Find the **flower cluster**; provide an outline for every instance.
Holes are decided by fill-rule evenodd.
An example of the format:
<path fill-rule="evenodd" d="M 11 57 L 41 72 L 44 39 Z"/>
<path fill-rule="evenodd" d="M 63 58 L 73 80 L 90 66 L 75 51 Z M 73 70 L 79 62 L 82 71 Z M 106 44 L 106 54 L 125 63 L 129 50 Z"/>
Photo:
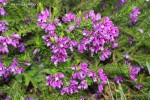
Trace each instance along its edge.
<path fill-rule="evenodd" d="M 119 32 L 118 27 L 115 27 L 113 23 L 109 18 L 110 17 L 105 17 L 103 21 L 101 22 L 100 23 L 101 17 L 101 15 L 99 13 L 97 14 L 94 13 L 94 10 L 91 10 L 88 15 L 92 20 L 92 24 L 93 30 L 88 30 L 84 29 L 82 33 L 83 37 L 79 45 L 78 46 L 78 51 L 82 53 L 86 50 L 89 50 L 91 53 L 92 56 L 95 52 L 96 54 L 101 51 L 102 51 L 101 55 L 100 56 L 100 60 L 106 60 L 111 53 L 111 51 L 107 48 L 109 47 L 104 47 L 108 44 L 113 44 L 112 47 L 113 48 L 115 48 L 119 45 L 116 42 L 116 38 L 119 34 Z"/>
<path fill-rule="evenodd" d="M 63 22 L 67 23 L 73 21 L 77 20 L 76 19 L 76 15 L 71 13 L 70 11 L 67 15 L 66 13 L 66 16 L 62 18 Z"/>
<path fill-rule="evenodd" d="M 19 44 L 19 40 L 22 38 L 17 34 L 14 33 L 10 36 L 12 37 L 8 37 L 0 36 L 0 44 L 1 44 L 0 48 L 0 52 L 4 53 L 8 53 L 9 52 L 8 47 L 8 45 L 12 45 L 13 47 L 17 48 Z"/>
<path fill-rule="evenodd" d="M 135 7 L 134 8 L 134 9 L 130 14 L 131 21 L 135 23 L 135 21 L 136 23 L 138 19 L 137 16 L 141 13 L 139 8 Z"/>
<path fill-rule="evenodd" d="M 118 84 L 123 82 L 124 78 L 121 76 L 117 76 L 119 77 L 115 77 L 114 80 L 117 84 L 118 82 Z"/>
<path fill-rule="evenodd" d="M 140 67 L 132 67 L 129 71 L 130 76 L 131 80 L 136 81 L 137 80 L 136 77 L 140 71 Z"/>
<path fill-rule="evenodd" d="M 104 69 L 99 69 L 98 72 L 98 76 L 95 71 L 91 70 L 89 70 L 88 66 L 90 66 L 86 63 L 80 63 L 79 66 L 75 65 L 72 68 L 72 69 L 74 72 L 72 76 L 71 75 L 71 80 L 69 82 L 67 86 L 63 86 L 63 84 L 62 80 L 59 79 L 64 78 L 64 75 L 61 73 L 59 73 L 55 75 L 50 75 L 46 77 L 46 84 L 50 86 L 51 86 L 56 89 L 57 88 L 59 88 L 61 95 L 67 94 L 68 95 L 79 92 L 80 90 L 84 90 L 88 88 L 88 84 L 86 78 L 92 78 L 93 82 L 97 82 L 99 84 L 98 87 L 98 91 L 101 92 L 103 91 L 103 84 L 106 84 L 107 80 L 107 77 L 103 70 Z M 100 78 L 97 77 L 99 76 Z M 100 81 L 100 85 L 99 83 Z"/>
<path fill-rule="evenodd" d="M 143 66 L 132 66 L 132 64 L 127 60 L 126 62 L 125 60 L 125 65 L 128 65 L 130 67 L 129 71 L 130 79 L 134 81 L 136 81 L 136 79 L 137 81 L 136 76 L 138 76 L 139 73 L 142 67 Z"/>
<path fill-rule="evenodd" d="M 5 8 L 0 7 L 0 15 L 3 16 L 7 16 L 7 12 L 3 9 Z"/>
<path fill-rule="evenodd" d="M 106 84 L 108 79 L 107 75 L 104 73 L 103 69 L 99 69 L 98 72 L 100 79 L 103 84 Z"/>
<path fill-rule="evenodd" d="M 119 4 L 122 5 L 126 2 L 128 1 L 126 0 L 118 0 Z"/>
<path fill-rule="evenodd" d="M 7 78 L 8 74 L 8 72 L 5 66 L 0 62 L 0 77 L 2 77 Z"/>
<path fill-rule="evenodd" d="M 51 39 L 50 41 L 51 38 L 49 34 L 48 36 L 44 36 L 42 37 L 45 41 L 48 47 L 50 47 L 51 52 L 52 50 L 51 62 L 52 62 L 56 65 L 60 62 L 65 62 L 68 58 L 67 49 L 70 49 L 72 52 L 74 47 L 75 46 L 77 45 L 77 42 L 75 41 L 71 41 L 68 37 L 64 37 L 64 38 L 60 36 L 61 37 L 57 37 L 53 38 L 54 40 L 54 41 L 53 43 Z"/>
<path fill-rule="evenodd" d="M 8 23 L 4 21 L 0 21 L 0 34 L 1 34 L 8 30 L 8 26 L 7 28 L 8 24 Z M 0 7 L 0 15 L 3 16 L 7 16 L 9 14 L 3 9 L 5 8 Z M 4 6 L 5 5 L 7 4 L 7 0 L 0 0 L 0 4 L 1 2 Z"/>
<path fill-rule="evenodd" d="M 46 85 L 52 86 L 52 87 L 56 89 L 57 88 L 61 88 L 63 85 L 62 79 L 61 81 L 60 79 L 64 78 L 64 75 L 61 73 L 59 73 L 55 75 L 50 75 L 46 77 Z"/>
<path fill-rule="evenodd" d="M 4 4 L 2 5 L 7 5 L 7 0 L 0 0 L 0 3 Z"/>
<path fill-rule="evenodd" d="M 17 58 L 14 58 L 12 63 L 10 67 L 6 68 L 2 63 L 1 61 L 0 64 L 0 77 L 7 78 L 8 76 L 8 75 L 12 74 L 16 75 L 20 74 L 24 72 L 24 69 L 21 67 L 19 67 L 18 60 Z"/>
<path fill-rule="evenodd" d="M 140 82 L 136 87 L 137 89 L 141 89 L 143 86 Z"/>
<path fill-rule="evenodd" d="M 49 48 L 50 46 L 50 48 L 52 52 L 51 62 L 52 62 L 56 65 L 60 62 L 64 62 L 67 60 L 68 56 L 66 51 L 68 48 L 72 51 L 74 46 L 78 45 L 78 50 L 81 54 L 82 53 L 85 51 L 90 51 L 91 53 L 91 55 L 99 53 L 101 50 L 100 60 L 104 61 L 104 60 L 108 59 L 110 54 L 111 54 L 110 48 L 114 48 L 118 47 L 118 44 L 116 42 L 116 38 L 118 37 L 119 33 L 118 27 L 115 27 L 113 23 L 109 18 L 110 17 L 105 17 L 103 21 L 102 20 L 101 14 L 95 14 L 93 9 L 87 14 L 85 14 L 84 18 L 80 18 L 82 17 L 77 18 L 75 14 L 73 14 L 70 12 L 67 14 L 62 19 L 55 19 L 53 22 L 49 20 L 51 16 L 48 10 L 46 8 L 42 13 L 38 14 L 38 21 L 37 25 L 43 29 L 48 35 L 42 37 L 46 43 Z M 82 39 L 79 41 L 79 45 L 77 41 L 73 41 L 68 37 L 57 36 L 56 31 L 57 26 L 61 26 L 62 25 L 60 21 L 61 20 L 66 24 L 67 23 L 69 23 L 69 28 L 67 28 L 67 30 L 72 31 L 74 31 L 76 27 L 79 28 L 80 28 L 80 23 L 82 19 L 86 19 L 86 21 L 92 21 L 91 27 L 92 25 L 92 30 L 90 30 L 84 29 L 82 33 Z M 113 45 L 109 48 L 108 44 L 112 44 Z"/>
<path fill-rule="evenodd" d="M 14 57 L 13 62 L 9 68 L 8 67 L 8 71 L 15 75 L 16 75 L 20 74 L 24 72 L 24 69 L 21 67 L 19 67 L 18 60 L 19 59 L 15 58 Z"/>
<path fill-rule="evenodd" d="M 8 23 L 3 21 L 0 21 L 0 34 L 6 32 L 8 29 Z"/>
<path fill-rule="evenodd" d="M 43 39 L 46 43 L 47 47 L 50 47 L 50 49 L 52 52 L 51 62 L 52 62 L 57 66 L 58 63 L 61 62 L 65 62 L 68 58 L 67 49 L 70 49 L 72 52 L 74 47 L 75 46 L 77 45 L 77 42 L 76 41 L 72 41 L 69 37 L 64 37 L 60 36 L 60 37 L 56 35 L 55 31 L 56 29 L 55 25 L 58 26 L 56 25 L 60 25 L 59 19 L 55 20 L 54 19 L 54 24 L 51 23 L 53 22 L 48 23 L 48 24 L 46 23 L 48 18 L 50 17 L 50 15 L 47 9 L 45 10 L 40 14 L 38 16 L 38 26 L 39 26 L 47 33 L 49 34 L 46 36 L 42 36 Z M 73 19 L 69 19 L 70 14 L 69 13 L 68 17 L 67 17 L 63 19 L 67 21 L 66 22 L 70 21 Z"/>
<path fill-rule="evenodd" d="M 24 52 L 25 50 L 25 45 L 22 43 L 21 42 L 18 46 L 18 47 L 20 50 L 20 52 Z"/>

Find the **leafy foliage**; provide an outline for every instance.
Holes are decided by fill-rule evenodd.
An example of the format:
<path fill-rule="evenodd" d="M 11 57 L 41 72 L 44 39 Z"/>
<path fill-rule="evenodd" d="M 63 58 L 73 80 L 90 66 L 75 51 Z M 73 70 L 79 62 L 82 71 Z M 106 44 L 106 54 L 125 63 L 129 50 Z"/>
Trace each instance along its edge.
<path fill-rule="evenodd" d="M 88 85 L 93 88 L 83 91 L 78 92 L 80 93 L 70 95 L 66 95 L 60 96 L 59 92 L 51 87 L 46 86 L 46 81 L 45 77 L 50 74 L 54 75 L 59 72 L 64 73 L 67 77 L 64 81 L 65 85 L 69 85 L 67 83 L 74 72 L 70 69 L 74 64 L 78 64 L 81 62 L 85 62 L 90 63 L 89 69 L 96 71 L 100 68 L 103 68 L 110 80 L 110 88 L 107 92 L 107 86 L 104 87 L 105 91 L 102 96 L 102 98 L 112 98 L 124 100 L 130 99 L 139 100 L 150 100 L 150 76 L 149 78 L 150 70 L 150 44 L 149 40 L 150 36 L 150 17 L 149 15 L 150 11 L 150 7 L 149 3 L 144 0 L 128 0 L 124 5 L 120 6 L 115 6 L 115 4 L 118 4 L 118 0 L 105 0 L 105 4 L 99 0 L 36 0 L 14 0 L 12 1 L 8 1 L 7 7 L 0 4 L 8 13 L 8 16 L 3 17 L 0 15 L 0 19 L 9 23 L 9 30 L 2 34 L 2 36 L 11 36 L 15 32 L 19 34 L 22 38 L 20 41 L 25 44 L 26 52 L 20 53 L 18 48 L 14 49 L 10 48 L 10 52 L 7 54 L 1 54 L 2 58 L 1 62 L 2 61 L 5 66 L 9 66 L 14 58 L 18 58 L 20 66 L 24 68 L 24 73 L 16 76 L 12 75 L 6 80 L 0 78 L 0 89 L 5 97 L 10 96 L 11 100 L 23 100 L 27 97 L 32 97 L 36 100 L 67 100 L 65 99 L 74 100 L 79 100 L 81 96 L 85 96 L 92 100 L 94 98 L 92 92 L 98 88 L 94 87 L 91 79 L 87 78 Z M 103 62 L 99 60 L 98 56 L 91 57 L 88 52 L 82 54 L 75 50 L 73 52 L 69 52 L 69 57 L 67 61 L 58 65 L 56 68 L 53 63 L 49 62 L 52 55 L 50 50 L 46 46 L 42 38 L 43 34 L 45 34 L 37 25 L 37 14 L 44 10 L 46 8 L 50 10 L 52 16 L 50 20 L 60 18 L 70 11 L 76 13 L 79 17 L 83 12 L 88 12 L 92 9 L 104 16 L 109 16 L 115 25 L 119 27 L 120 35 L 117 40 L 119 47 L 113 50 L 111 56 L 108 60 Z M 129 54 L 130 56 L 129 60 L 133 65 L 138 66 L 144 66 L 138 77 L 136 82 L 132 82 L 128 73 L 129 67 L 123 63 L 127 60 L 122 56 L 125 54 Z M 82 30 L 78 29 L 72 33 L 68 33 L 62 30 L 70 26 L 71 25 L 62 25 L 57 29 L 56 33 L 60 36 L 68 36 L 71 38 L 75 38 L 78 42 L 81 38 Z M 133 25 L 130 24 L 130 14 L 135 6 L 141 8 L 141 13 L 138 17 L 138 22 Z M 123 76 L 125 79 L 124 83 L 117 85 L 115 85 L 113 79 L 116 76 Z M 87 29 L 91 29 L 90 21 L 86 23 L 81 22 L 82 27 Z M 144 84 L 141 90 L 137 90 L 134 86 L 138 83 Z M 33 55 L 33 51 L 37 48 L 39 52 L 35 55 Z M 24 62 L 29 62 L 32 64 L 29 66 L 24 66 Z M 134 42 L 130 45 L 129 39 L 131 36 Z M 112 90 L 113 97 L 109 96 L 110 90 Z M 141 33 L 139 29 L 141 29 L 145 32 Z M 36 60 L 41 57 L 40 61 Z M 33 5 L 28 5 L 30 3 Z M 114 86 L 116 87 L 113 89 Z M 1 93 L 0 98 L 1 100 Z"/>

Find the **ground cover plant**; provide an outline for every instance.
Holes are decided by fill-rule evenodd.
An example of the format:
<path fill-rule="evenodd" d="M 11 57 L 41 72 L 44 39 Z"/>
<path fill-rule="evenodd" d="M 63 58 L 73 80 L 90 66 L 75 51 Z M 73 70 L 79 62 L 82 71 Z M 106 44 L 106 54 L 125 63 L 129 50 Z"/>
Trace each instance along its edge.
<path fill-rule="evenodd" d="M 146 0 L 70 0 L 4 0 L 0 0 L 0 100 L 64 100 L 68 99 L 71 100 L 149 100 L 150 98 L 150 42 L 149 43 L 150 37 L 150 1 Z"/>

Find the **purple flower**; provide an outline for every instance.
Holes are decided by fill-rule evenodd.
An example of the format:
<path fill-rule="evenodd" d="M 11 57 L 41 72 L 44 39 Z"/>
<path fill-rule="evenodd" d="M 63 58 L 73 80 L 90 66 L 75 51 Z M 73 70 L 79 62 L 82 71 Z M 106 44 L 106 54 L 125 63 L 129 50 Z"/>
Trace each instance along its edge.
<path fill-rule="evenodd" d="M 141 34 L 145 33 L 144 32 L 143 29 L 138 29 Z"/>
<path fill-rule="evenodd" d="M 61 73 L 58 73 L 54 76 L 59 79 L 66 77 Z"/>
<path fill-rule="evenodd" d="M 65 87 L 61 89 L 61 95 L 68 94 L 69 95 L 70 94 L 77 93 L 78 92 L 78 88 L 77 85 L 78 87 L 78 82 L 74 80 L 71 80 L 69 86 Z"/>
<path fill-rule="evenodd" d="M 88 34 L 88 30 L 83 30 L 82 34 L 85 36 Z"/>
<path fill-rule="evenodd" d="M 90 70 L 88 68 L 88 64 L 86 63 L 80 63 L 80 65 L 79 65 L 82 71 L 88 72 L 86 71 Z"/>
<path fill-rule="evenodd" d="M 111 51 L 107 49 L 106 50 L 104 53 L 103 51 L 100 57 L 100 60 L 104 61 L 104 60 L 108 59 L 108 58 L 111 53 Z"/>
<path fill-rule="evenodd" d="M 98 86 L 98 91 L 101 92 L 103 91 L 103 86 L 104 85 L 100 84 Z"/>
<path fill-rule="evenodd" d="M 132 67 L 131 63 L 127 60 L 125 61 L 125 65 L 129 66 L 131 69 Z"/>
<path fill-rule="evenodd" d="M 95 74 L 94 70 L 90 70 L 88 73 L 88 77 L 91 77 L 96 76 L 96 72 Z"/>
<path fill-rule="evenodd" d="M 0 0 L 0 3 L 4 4 L 2 5 L 7 5 L 7 0 Z"/>
<path fill-rule="evenodd" d="M 101 20 L 101 14 L 97 13 L 99 14 L 96 14 L 95 19 L 97 21 Z"/>
<path fill-rule="evenodd" d="M 1 51 L 4 55 L 4 53 L 8 53 L 9 52 L 8 47 L 7 45 L 1 45 L 0 48 L 0 53 Z"/>
<path fill-rule="evenodd" d="M 18 35 L 20 34 L 13 33 L 11 36 L 11 38 L 16 39 L 20 39 L 22 38 Z"/>
<path fill-rule="evenodd" d="M 8 96 L 4 99 L 7 100 L 11 100 L 9 96 Z"/>
<path fill-rule="evenodd" d="M 7 31 L 8 29 L 8 25 L 10 25 L 6 22 L 2 21 L 0 21 L 0 33 L 3 33 Z"/>
<path fill-rule="evenodd" d="M 136 87 L 137 89 L 141 89 L 143 85 L 142 84 L 138 84 Z"/>
<path fill-rule="evenodd" d="M 96 100 L 99 100 L 101 97 L 101 93 L 100 92 L 96 92 L 93 96 Z"/>
<path fill-rule="evenodd" d="M 56 19 L 55 18 L 54 23 L 56 26 L 61 26 L 61 24 L 60 19 Z"/>
<path fill-rule="evenodd" d="M 75 21 L 76 17 L 76 15 L 71 13 L 70 11 L 67 15 L 66 13 L 66 16 L 61 19 L 66 23 L 73 21 Z"/>
<path fill-rule="evenodd" d="M 24 100 L 34 100 L 34 98 L 30 98 L 28 97 Z"/>
<path fill-rule="evenodd" d="M 23 43 L 20 43 L 18 46 L 20 50 L 20 52 L 24 52 L 25 51 L 25 47 Z"/>
<path fill-rule="evenodd" d="M 82 19 L 80 18 L 78 18 L 76 25 L 77 28 L 80 28 L 80 23 Z"/>
<path fill-rule="evenodd" d="M 81 72 L 80 70 L 77 74 L 77 78 L 80 80 L 81 80 L 85 79 L 86 75 L 86 72 L 81 70 Z"/>
<path fill-rule="evenodd" d="M 22 65 L 26 66 L 30 66 L 32 64 L 28 62 L 24 62 L 24 64 Z"/>
<path fill-rule="evenodd" d="M 74 27 L 73 25 L 69 27 L 68 30 L 73 31 L 74 31 L 75 27 L 75 25 Z"/>
<path fill-rule="evenodd" d="M 36 62 L 40 62 L 41 60 L 41 56 L 38 56 L 35 60 Z"/>
<path fill-rule="evenodd" d="M 4 8 L 0 7 L 0 15 L 3 16 L 7 16 L 8 15 L 6 11 L 5 12 Z"/>
<path fill-rule="evenodd" d="M 81 96 L 80 99 L 81 100 L 89 100 L 85 97 Z"/>
<path fill-rule="evenodd" d="M 9 74 L 5 66 L 0 62 L 0 77 L 2 77 L 7 78 L 8 74 Z"/>
<path fill-rule="evenodd" d="M 92 19 L 96 18 L 95 17 L 94 9 L 93 11 L 92 9 L 89 13 L 89 17 Z"/>
<path fill-rule="evenodd" d="M 85 80 L 81 81 L 82 82 L 78 85 L 78 89 L 83 89 L 84 90 L 88 88 L 87 82 L 88 81 Z"/>
<path fill-rule="evenodd" d="M 74 41 L 72 41 L 67 37 L 63 37 L 65 38 L 61 37 L 57 38 L 58 37 L 54 38 L 55 42 L 56 43 L 52 43 L 51 40 L 49 44 L 50 44 L 50 48 L 52 52 L 51 61 L 52 62 L 57 66 L 58 63 L 61 62 L 65 62 L 66 61 L 68 57 L 67 50 L 68 48 L 72 49 L 70 50 L 73 51 L 73 47 L 78 43 Z"/>
<path fill-rule="evenodd" d="M 73 65 L 72 68 L 72 70 L 76 71 L 78 67 L 76 66 L 78 65 Z"/>
<path fill-rule="evenodd" d="M 130 14 L 131 21 L 135 23 L 135 21 L 136 23 L 138 19 L 137 16 L 141 13 L 139 8 L 135 7 L 134 8 L 134 9 Z"/>
<path fill-rule="evenodd" d="M 133 67 L 130 71 L 129 69 L 129 73 L 132 75 L 136 75 L 134 76 L 138 75 L 139 71 L 140 73 L 140 67 Z"/>
<path fill-rule="evenodd" d="M 124 54 L 123 57 L 127 59 L 131 57 L 130 56 L 129 54 Z"/>
<path fill-rule="evenodd" d="M 50 33 L 55 31 L 56 29 L 56 27 L 51 23 L 47 24 L 47 25 L 44 30 L 45 30 L 46 33 Z"/>
<path fill-rule="evenodd" d="M 15 58 L 14 57 L 13 62 L 9 68 L 8 67 L 8 71 L 14 74 L 15 75 L 20 74 L 24 72 L 24 69 L 21 67 L 19 67 L 18 60 L 19 59 Z"/>
<path fill-rule="evenodd" d="M 132 44 L 133 42 L 133 37 L 130 36 L 129 39 L 129 43 Z"/>
<path fill-rule="evenodd" d="M 63 85 L 62 79 L 61 81 L 60 79 L 64 78 L 64 75 L 61 73 L 59 73 L 55 75 L 50 75 L 46 77 L 46 85 L 52 86 L 54 88 L 61 88 Z"/>
<path fill-rule="evenodd" d="M 123 82 L 124 78 L 120 76 L 116 77 L 115 76 L 114 80 L 117 84 L 118 82 L 118 84 Z"/>
<path fill-rule="evenodd" d="M 46 22 L 47 18 L 50 17 L 50 13 L 49 13 L 48 9 L 45 9 L 42 13 L 38 15 L 38 21 L 41 22 Z"/>
<path fill-rule="evenodd" d="M 69 44 L 69 48 L 72 52 L 74 49 L 74 47 L 79 43 L 76 41 L 70 41 Z"/>
<path fill-rule="evenodd" d="M 119 47 L 118 46 L 118 44 L 117 43 L 113 43 L 112 49 L 113 48 Z"/>
<path fill-rule="evenodd" d="M 121 4 L 119 5 L 123 5 L 126 1 L 127 3 L 127 0 L 119 0 L 117 1 Z"/>
<path fill-rule="evenodd" d="M 100 79 L 103 84 L 107 83 L 108 78 L 107 77 L 103 70 L 104 69 L 99 69 L 98 72 Z"/>
<path fill-rule="evenodd" d="M 38 48 L 37 48 L 33 51 L 33 55 L 37 54 L 38 50 Z"/>
<path fill-rule="evenodd" d="M 130 75 L 130 79 L 134 81 L 136 81 L 137 80 L 135 76 L 134 75 Z"/>

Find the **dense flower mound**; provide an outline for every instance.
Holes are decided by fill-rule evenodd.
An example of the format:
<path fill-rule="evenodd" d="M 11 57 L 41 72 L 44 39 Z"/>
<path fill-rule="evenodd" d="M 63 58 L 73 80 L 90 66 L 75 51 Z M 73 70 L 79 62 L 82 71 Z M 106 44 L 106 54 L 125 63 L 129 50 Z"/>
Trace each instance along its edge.
<path fill-rule="evenodd" d="M 141 13 L 139 8 L 135 7 L 134 8 L 134 9 L 130 14 L 131 21 L 134 23 L 138 21 L 138 15 Z"/>
<path fill-rule="evenodd" d="M 83 53 L 85 50 L 89 50 L 91 53 L 91 55 L 99 53 L 100 51 L 102 52 L 100 56 L 100 60 L 104 61 L 104 60 L 108 59 L 108 58 L 111 53 L 111 50 L 110 52 L 108 44 L 113 44 L 111 48 L 115 48 L 119 45 L 116 42 L 116 38 L 119 34 L 119 32 L 118 27 L 115 27 L 113 23 L 109 18 L 110 17 L 106 17 L 103 19 L 104 20 L 100 22 L 101 18 L 101 15 L 99 14 L 95 14 L 93 10 L 92 9 L 89 13 L 89 16 L 92 20 L 92 28 L 94 29 L 90 30 L 83 30 L 83 37 L 79 45 L 78 44 L 78 48 L 79 52 Z"/>
<path fill-rule="evenodd" d="M 115 48 L 119 46 L 118 45 L 116 42 L 117 36 L 118 38 L 119 32 L 118 27 L 115 27 L 113 23 L 109 18 L 109 17 L 102 18 L 100 13 L 96 14 L 95 15 L 94 10 L 92 10 L 82 18 L 82 17 L 77 18 L 77 15 L 73 14 L 70 12 L 67 14 L 61 19 L 57 19 L 52 22 L 53 21 L 49 21 L 50 16 L 51 16 L 48 10 L 47 9 L 42 12 L 42 13 L 38 15 L 38 26 L 42 28 L 48 35 L 42 37 L 46 43 L 47 47 L 50 47 L 50 49 L 52 52 L 51 62 L 52 62 L 56 65 L 60 62 L 65 62 L 68 58 L 67 49 L 69 49 L 73 52 L 73 48 L 77 45 L 78 50 L 80 53 L 84 53 L 84 51 L 90 51 L 92 56 L 95 54 L 99 54 L 99 51 L 101 54 L 99 58 L 103 61 L 109 58 L 109 55 L 111 55 L 111 48 Z M 60 36 L 56 33 L 57 27 L 59 28 L 60 26 L 65 25 L 66 25 L 68 22 L 70 26 L 66 29 L 62 30 L 68 32 L 68 31 L 73 32 L 71 31 L 76 31 L 76 29 L 80 29 L 81 25 L 81 21 L 85 21 L 85 23 L 89 21 L 89 22 L 93 23 L 91 25 L 92 29 L 90 30 L 84 29 L 82 32 L 82 37 L 78 42 L 76 41 L 71 40 L 69 37 L 64 37 Z"/>
<path fill-rule="evenodd" d="M 20 74 L 24 72 L 24 69 L 23 68 L 19 66 L 18 61 L 18 59 L 16 58 L 14 58 L 12 63 L 10 67 L 8 67 L 8 68 L 3 65 L 1 61 L 0 64 L 0 78 L 3 77 L 1 78 L 6 78 L 11 74 L 16 75 Z"/>
<path fill-rule="evenodd" d="M 46 85 L 48 85 L 56 89 L 59 89 L 61 94 L 62 95 L 66 94 L 68 95 L 79 92 L 81 90 L 89 89 L 88 88 L 87 78 L 92 78 L 93 82 L 97 82 L 95 83 L 99 84 L 98 87 L 98 91 L 101 92 L 103 91 L 103 85 L 106 84 L 108 79 L 106 74 L 104 73 L 103 69 L 99 69 L 97 73 L 93 70 L 89 70 L 89 65 L 86 63 L 80 63 L 79 66 L 75 65 L 72 68 L 73 72 L 74 72 L 72 76 L 71 75 L 71 80 L 69 81 L 67 86 L 65 86 L 62 80 L 60 80 L 65 78 L 64 74 L 60 73 L 59 73 L 55 75 L 50 75 L 46 77 Z"/>

